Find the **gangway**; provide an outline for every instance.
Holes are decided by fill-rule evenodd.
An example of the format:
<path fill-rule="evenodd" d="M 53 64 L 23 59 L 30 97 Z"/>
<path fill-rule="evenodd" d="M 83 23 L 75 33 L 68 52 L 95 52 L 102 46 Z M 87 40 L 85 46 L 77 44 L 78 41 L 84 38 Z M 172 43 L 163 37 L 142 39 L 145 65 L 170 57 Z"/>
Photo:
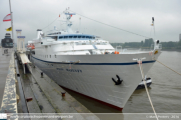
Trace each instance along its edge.
<path fill-rule="evenodd" d="M 17 34 L 17 39 L 18 37 L 17 42 L 17 51 L 16 51 L 18 58 L 21 62 L 23 67 L 24 74 L 26 74 L 27 70 L 28 70 L 26 64 L 30 64 L 31 63 L 28 58 L 26 54 L 24 39 L 25 39 L 25 36 L 21 36 L 21 31 L 23 30 L 18 29 L 16 30 Z"/>

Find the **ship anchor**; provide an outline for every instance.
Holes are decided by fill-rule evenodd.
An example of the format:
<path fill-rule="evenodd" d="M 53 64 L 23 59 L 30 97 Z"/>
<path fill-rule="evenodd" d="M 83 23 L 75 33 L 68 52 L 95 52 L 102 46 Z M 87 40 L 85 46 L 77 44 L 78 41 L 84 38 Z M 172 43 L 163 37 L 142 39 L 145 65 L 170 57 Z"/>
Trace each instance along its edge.
<path fill-rule="evenodd" d="M 116 81 L 113 77 L 112 79 L 115 84 L 116 85 L 120 85 L 123 81 L 123 79 L 122 81 L 118 75 L 115 76 L 119 79 Z"/>

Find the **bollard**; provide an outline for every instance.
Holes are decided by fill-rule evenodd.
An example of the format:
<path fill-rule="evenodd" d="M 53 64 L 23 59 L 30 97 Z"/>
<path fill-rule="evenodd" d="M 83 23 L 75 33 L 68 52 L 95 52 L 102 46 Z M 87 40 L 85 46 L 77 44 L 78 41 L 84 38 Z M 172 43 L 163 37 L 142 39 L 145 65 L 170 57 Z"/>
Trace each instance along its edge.
<path fill-rule="evenodd" d="M 33 100 L 33 98 L 26 98 L 26 101 L 29 102 Z"/>
<path fill-rule="evenodd" d="M 43 72 L 41 72 L 41 78 L 43 78 Z"/>
<path fill-rule="evenodd" d="M 17 77 L 20 77 L 20 74 L 17 74 Z"/>
<path fill-rule="evenodd" d="M 62 93 L 62 97 L 64 97 L 66 92 L 60 92 Z"/>

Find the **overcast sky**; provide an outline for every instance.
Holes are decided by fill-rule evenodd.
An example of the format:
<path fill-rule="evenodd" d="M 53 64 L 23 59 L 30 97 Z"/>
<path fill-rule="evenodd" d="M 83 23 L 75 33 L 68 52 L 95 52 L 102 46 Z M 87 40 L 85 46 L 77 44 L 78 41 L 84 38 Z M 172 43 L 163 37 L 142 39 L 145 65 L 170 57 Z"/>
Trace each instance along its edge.
<path fill-rule="evenodd" d="M 84 33 L 97 35 L 111 42 L 139 42 L 145 38 L 119 30 L 95 22 L 83 17 L 78 15 L 79 14 L 83 15 L 87 17 L 122 29 L 148 37 L 154 37 L 154 33 L 153 28 L 150 24 L 152 23 L 152 17 L 156 18 L 155 19 L 155 25 L 156 39 L 163 41 L 179 41 L 179 34 L 181 34 L 181 0 L 11 0 L 12 11 L 13 13 L 14 31 L 14 35 L 15 41 L 17 37 L 15 30 L 18 29 L 22 29 L 22 35 L 26 36 L 26 41 L 36 38 L 36 29 L 43 29 L 44 32 L 51 30 L 55 26 L 59 29 L 65 29 L 65 25 L 60 25 L 64 23 L 59 20 L 64 20 L 64 16 L 63 14 L 52 24 L 46 28 L 45 27 L 55 20 L 65 9 L 69 7 L 73 11 L 78 14 L 72 17 L 73 25 L 73 30 L 79 30 Z M 2 39 L 7 31 L 4 30 L 9 28 L 12 22 L 3 22 L 3 18 L 10 13 L 9 6 L 9 0 L 0 0 L 0 38 Z M 81 27 L 79 27 L 79 18 L 81 17 Z"/>

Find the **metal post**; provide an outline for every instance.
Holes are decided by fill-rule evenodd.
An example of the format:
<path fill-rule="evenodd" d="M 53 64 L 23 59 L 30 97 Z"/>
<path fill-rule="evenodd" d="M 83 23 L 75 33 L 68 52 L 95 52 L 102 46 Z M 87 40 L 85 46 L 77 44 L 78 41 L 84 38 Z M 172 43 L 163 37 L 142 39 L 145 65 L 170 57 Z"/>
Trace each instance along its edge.
<path fill-rule="evenodd" d="M 156 36 L 155 33 L 155 23 L 153 21 L 154 33 L 154 41 Z"/>
<path fill-rule="evenodd" d="M 43 72 L 41 72 L 41 78 L 43 78 Z"/>
<path fill-rule="evenodd" d="M 14 44 L 14 40 L 13 29 L 13 15 L 11 14 L 13 14 L 11 10 L 11 1 L 9 0 L 10 11 L 11 17 L 11 22 L 12 32 L 12 36 L 13 42 Z"/>
<path fill-rule="evenodd" d="M 79 20 L 79 33 L 81 30 L 81 18 L 79 18 L 80 22 Z"/>
<path fill-rule="evenodd" d="M 22 50 L 24 53 L 25 49 L 25 44 L 23 39 L 23 50 Z"/>
<path fill-rule="evenodd" d="M 21 40 L 19 38 L 18 42 L 19 40 L 19 52 L 21 49 L 20 48 L 21 44 Z"/>
<path fill-rule="evenodd" d="M 25 66 L 26 65 L 22 63 L 23 65 L 24 74 L 26 74 Z"/>
<path fill-rule="evenodd" d="M 62 92 L 60 93 L 62 93 L 62 97 L 65 97 L 65 93 L 67 92 L 64 91 Z"/>

